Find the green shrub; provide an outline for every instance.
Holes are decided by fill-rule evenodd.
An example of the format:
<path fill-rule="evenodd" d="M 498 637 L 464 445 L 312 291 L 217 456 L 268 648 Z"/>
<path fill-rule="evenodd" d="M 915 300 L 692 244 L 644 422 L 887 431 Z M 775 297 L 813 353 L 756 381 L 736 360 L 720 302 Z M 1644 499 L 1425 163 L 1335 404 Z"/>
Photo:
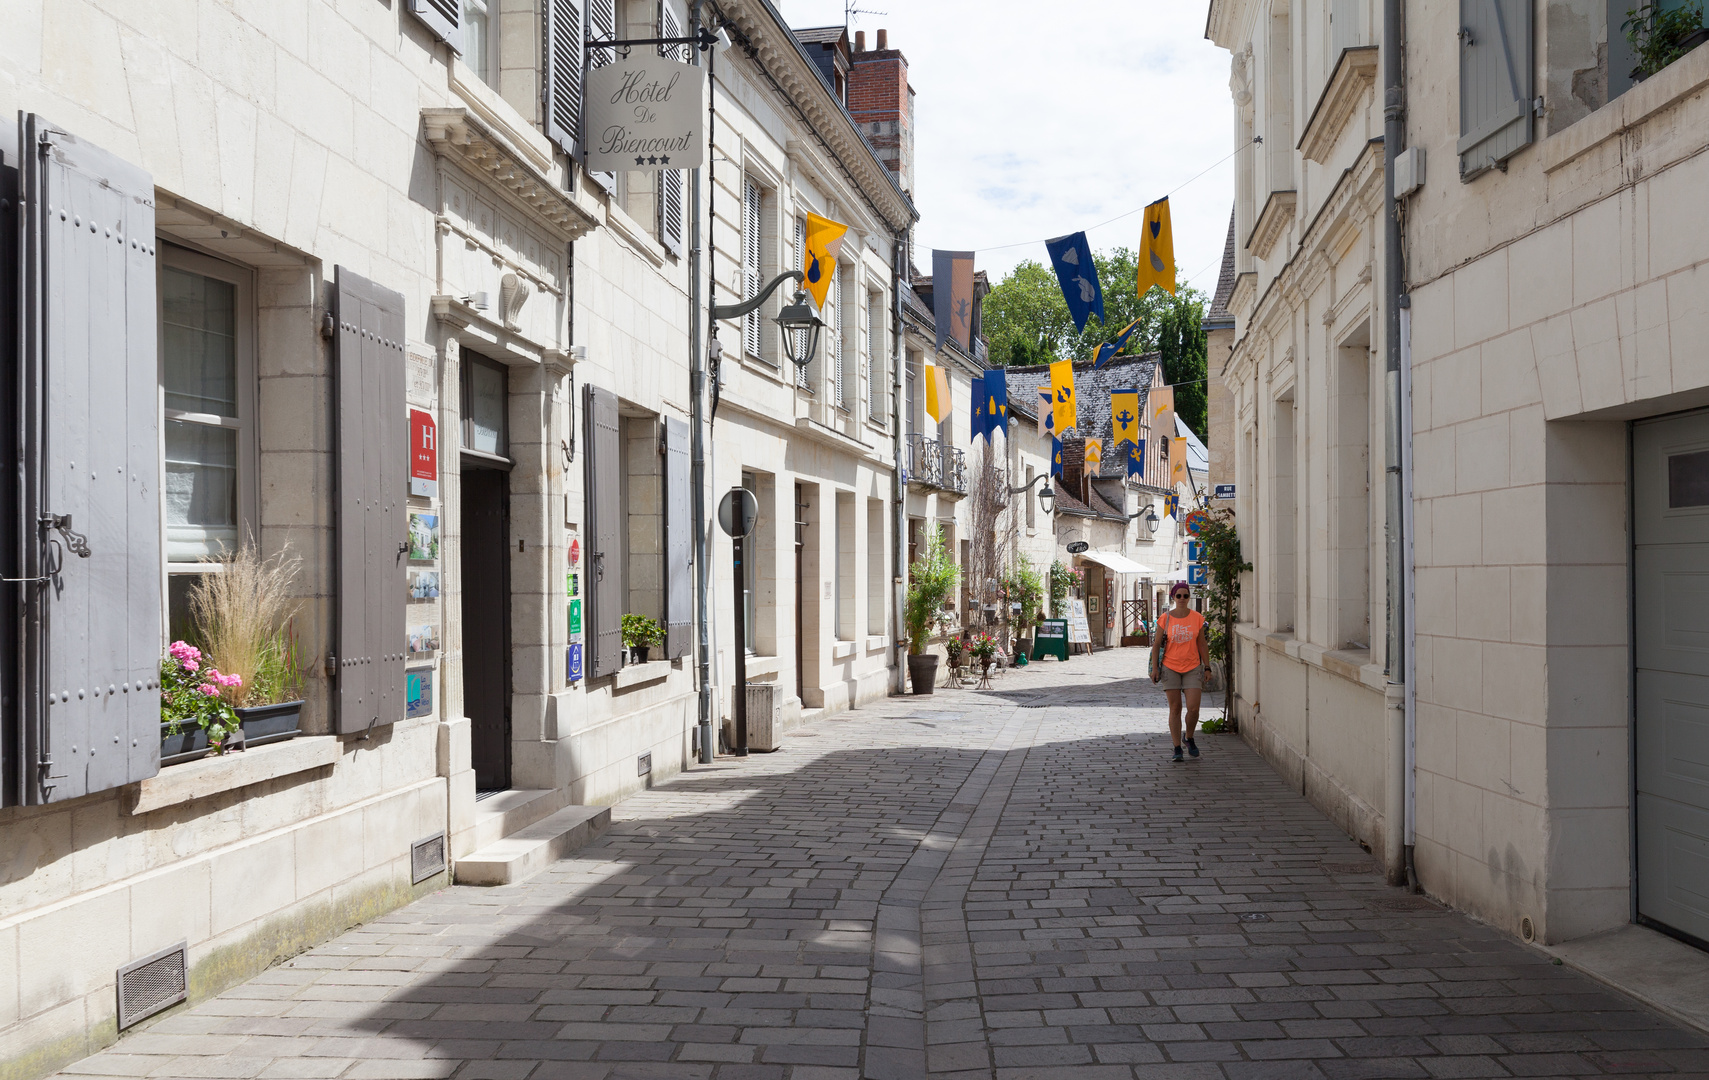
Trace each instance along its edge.
<path fill-rule="evenodd" d="M 934 632 L 947 615 L 946 607 L 959 583 L 960 569 L 950 558 L 944 542 L 941 527 L 934 526 L 928 534 L 924 548 L 909 568 L 909 582 L 904 603 L 904 624 L 908 639 L 909 655 L 918 655 L 924 652 Z"/>
<path fill-rule="evenodd" d="M 664 631 L 657 621 L 641 615 L 626 612 L 621 618 L 621 631 L 625 646 L 631 648 L 648 648 L 664 644 Z"/>

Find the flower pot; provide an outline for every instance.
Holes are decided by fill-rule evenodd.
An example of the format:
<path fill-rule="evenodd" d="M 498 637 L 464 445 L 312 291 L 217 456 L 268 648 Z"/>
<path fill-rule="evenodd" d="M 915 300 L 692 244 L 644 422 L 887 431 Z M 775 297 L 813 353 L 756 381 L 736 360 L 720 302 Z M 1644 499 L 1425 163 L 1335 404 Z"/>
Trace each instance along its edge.
<path fill-rule="evenodd" d="M 207 732 L 193 723 L 183 723 L 176 734 L 169 733 L 169 724 L 162 722 L 160 726 L 161 738 L 161 766 L 166 766 L 198 759 L 209 752 Z"/>
<path fill-rule="evenodd" d="M 649 662 L 649 656 L 650 646 L 633 646 L 630 650 L 636 664 L 645 664 Z"/>
<path fill-rule="evenodd" d="M 933 695 L 935 676 L 940 658 L 935 654 L 914 654 L 907 657 L 908 669 L 913 695 Z"/>
<path fill-rule="evenodd" d="M 247 748 L 290 739 L 300 734 L 300 720 L 303 701 L 299 700 L 235 709 L 239 717 L 242 736 L 242 745 Z"/>

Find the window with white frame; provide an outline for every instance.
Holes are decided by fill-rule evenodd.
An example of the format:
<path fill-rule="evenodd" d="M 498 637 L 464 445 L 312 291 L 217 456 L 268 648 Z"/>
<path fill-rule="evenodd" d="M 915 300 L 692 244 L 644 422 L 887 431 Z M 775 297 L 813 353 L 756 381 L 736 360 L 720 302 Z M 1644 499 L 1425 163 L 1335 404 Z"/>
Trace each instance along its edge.
<path fill-rule="evenodd" d="M 462 14 L 464 39 L 463 60 L 483 82 L 496 88 L 499 72 L 497 57 L 497 0 L 462 0 L 463 8 Z"/>
<path fill-rule="evenodd" d="M 252 277 L 246 269 L 163 243 L 159 271 L 159 342 L 162 391 L 163 516 L 168 632 L 175 637 L 193 636 L 188 602 L 190 590 L 202 574 L 219 571 L 223 554 L 235 551 L 253 529 L 256 461 L 253 440 L 255 404 Z"/>
<path fill-rule="evenodd" d="M 751 178 L 744 178 L 742 244 L 744 299 L 751 299 L 758 295 L 764 284 L 763 255 L 764 194 L 762 187 Z M 749 356 L 759 359 L 763 359 L 763 312 L 759 307 L 744 317 L 743 335 L 744 349 Z"/>
<path fill-rule="evenodd" d="M 828 361 L 831 368 L 832 401 L 840 409 L 847 409 L 845 358 L 846 354 L 844 341 L 845 329 L 843 294 L 843 283 L 848 277 L 839 262 L 833 269 L 829 290 L 827 294 L 826 329 Z"/>
<path fill-rule="evenodd" d="M 867 339 L 866 376 L 870 420 L 882 423 L 886 420 L 888 400 L 887 344 L 882 291 L 868 291 L 866 305 Z"/>

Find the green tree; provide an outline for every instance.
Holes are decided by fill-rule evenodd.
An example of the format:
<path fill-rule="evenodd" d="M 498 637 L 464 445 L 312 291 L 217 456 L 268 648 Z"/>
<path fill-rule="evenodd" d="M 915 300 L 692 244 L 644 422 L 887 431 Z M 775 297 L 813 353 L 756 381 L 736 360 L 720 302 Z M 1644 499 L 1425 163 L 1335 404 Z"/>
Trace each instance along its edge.
<path fill-rule="evenodd" d="M 1160 316 L 1157 346 L 1163 367 L 1165 381 L 1175 387 L 1175 408 L 1178 415 L 1201 440 L 1207 439 L 1207 336 L 1202 326 L 1204 306 L 1196 297 L 1187 297 L 1185 289 Z"/>

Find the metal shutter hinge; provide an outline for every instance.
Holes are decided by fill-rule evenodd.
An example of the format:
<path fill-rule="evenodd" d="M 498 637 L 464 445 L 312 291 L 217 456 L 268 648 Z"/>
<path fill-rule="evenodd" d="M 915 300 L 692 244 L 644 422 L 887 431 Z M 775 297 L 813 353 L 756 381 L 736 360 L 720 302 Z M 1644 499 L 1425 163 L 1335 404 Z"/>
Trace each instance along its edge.
<path fill-rule="evenodd" d="M 323 314 L 320 331 L 323 338 L 329 340 L 334 337 L 336 329 L 336 323 L 333 315 L 329 310 Z"/>
<path fill-rule="evenodd" d="M 71 529 L 72 519 L 71 515 L 58 515 L 44 512 L 40 519 L 40 526 L 45 530 L 57 530 L 63 538 L 67 549 L 81 558 L 90 558 L 92 553 L 85 536 Z"/>

